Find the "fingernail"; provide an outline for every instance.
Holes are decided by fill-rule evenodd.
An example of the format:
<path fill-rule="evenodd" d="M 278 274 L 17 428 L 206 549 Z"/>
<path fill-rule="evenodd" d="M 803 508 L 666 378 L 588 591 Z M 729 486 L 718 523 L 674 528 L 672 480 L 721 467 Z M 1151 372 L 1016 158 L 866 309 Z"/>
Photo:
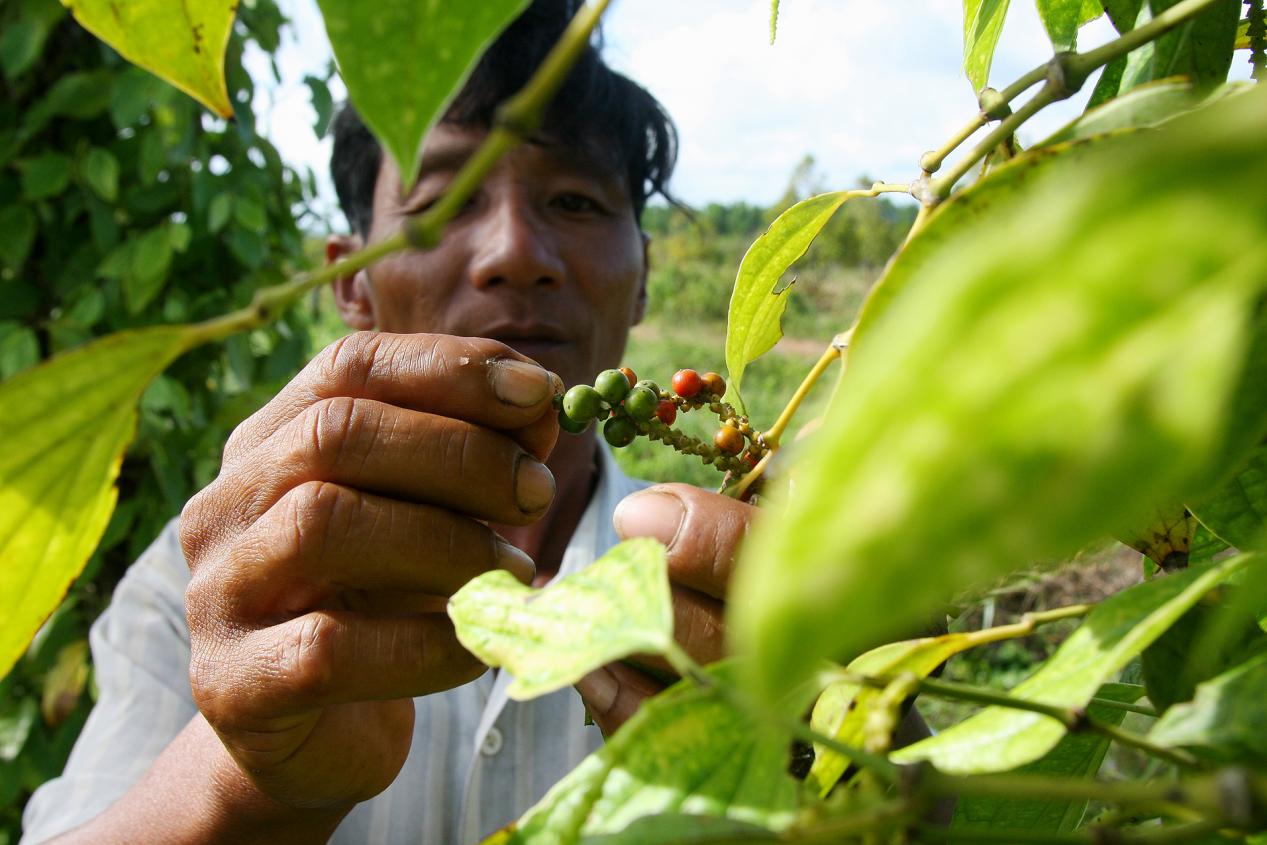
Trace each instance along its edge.
<path fill-rule="evenodd" d="M 503 402 L 520 407 L 528 407 L 538 404 L 553 395 L 554 383 L 549 372 L 534 364 L 508 359 L 499 359 L 493 363 L 491 377 L 495 395 Z"/>
<path fill-rule="evenodd" d="M 535 564 L 527 554 L 501 537 L 496 537 L 495 560 L 496 566 L 511 573 L 516 579 L 527 585 L 531 585 L 536 572 Z"/>
<path fill-rule="evenodd" d="M 619 686 L 616 680 L 608 671 L 600 668 L 585 676 L 577 685 L 592 713 L 596 712 L 600 716 L 609 711 L 613 705 L 618 694 Z"/>
<path fill-rule="evenodd" d="M 532 514 L 545 509 L 552 501 L 555 490 L 555 483 L 552 473 L 544 464 L 527 455 L 522 455 L 516 465 L 515 480 L 515 495 L 518 506 L 525 514 Z"/>
<path fill-rule="evenodd" d="M 679 530 L 685 515 L 685 509 L 680 499 L 670 494 L 656 491 L 645 491 L 630 495 L 620 502 L 613 515 L 614 527 L 623 540 L 633 537 L 651 537 L 659 540 L 667 546 L 671 546 Z"/>

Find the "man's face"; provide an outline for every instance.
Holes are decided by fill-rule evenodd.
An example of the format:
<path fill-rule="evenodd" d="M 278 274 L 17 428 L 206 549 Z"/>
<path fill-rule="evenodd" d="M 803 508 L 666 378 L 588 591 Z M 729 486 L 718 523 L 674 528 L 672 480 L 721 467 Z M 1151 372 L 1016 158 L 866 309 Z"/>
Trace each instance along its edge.
<path fill-rule="evenodd" d="M 591 380 L 600 369 L 618 365 L 631 326 L 641 318 L 645 302 L 645 246 L 623 176 L 595 166 L 574 150 L 558 145 L 534 142 L 520 145 L 501 160 L 463 210 L 449 224 L 439 245 L 428 251 L 409 250 L 389 256 L 337 289 L 346 320 L 358 328 L 374 327 L 387 332 L 424 332 L 496 338 L 562 376 L 567 385 Z M 443 123 L 430 133 L 424 147 L 419 179 L 409 196 L 401 196 L 399 173 L 386 155 L 375 186 L 371 243 L 397 232 L 408 217 L 435 202 L 487 133 Z"/>

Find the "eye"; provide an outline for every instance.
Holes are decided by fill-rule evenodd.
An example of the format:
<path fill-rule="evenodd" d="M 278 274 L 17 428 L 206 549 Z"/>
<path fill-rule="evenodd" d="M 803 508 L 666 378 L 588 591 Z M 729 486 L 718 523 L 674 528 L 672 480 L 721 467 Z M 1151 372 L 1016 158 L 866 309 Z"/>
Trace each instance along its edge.
<path fill-rule="evenodd" d="M 596 200 L 584 194 L 573 192 L 565 192 L 556 196 L 552 201 L 554 206 L 568 213 L 583 214 L 605 214 L 605 208 Z"/>

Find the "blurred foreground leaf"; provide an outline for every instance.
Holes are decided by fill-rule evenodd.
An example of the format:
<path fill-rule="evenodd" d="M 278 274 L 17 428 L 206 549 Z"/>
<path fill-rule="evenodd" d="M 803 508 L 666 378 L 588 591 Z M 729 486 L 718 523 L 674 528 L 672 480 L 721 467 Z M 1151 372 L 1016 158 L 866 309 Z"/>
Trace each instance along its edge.
<path fill-rule="evenodd" d="M 1194 569 L 1139 584 L 1105 600 L 1088 615 L 1084 622 L 1034 674 L 1009 692 L 1013 697 L 1062 707 L 1083 707 L 1122 667 L 1167 630 L 1208 591 L 1251 563 L 1247 555 L 1199 569 Z M 1066 733 L 1063 723 L 1034 712 L 991 706 L 941 733 L 895 752 L 891 758 L 902 763 L 926 759 L 945 772 L 972 773 L 1007 771 L 1033 761 L 1048 753 Z"/>
<path fill-rule="evenodd" d="M 525 586 L 504 570 L 493 570 L 470 581 L 450 599 L 448 611 L 461 643 L 487 665 L 505 667 L 515 678 L 507 693 L 514 700 L 527 700 L 569 685 L 605 664 L 636 653 L 661 654 L 673 641 L 673 615 L 664 546 L 654 539 L 638 538 L 618 544 L 592 565 L 537 591 Z"/>
<path fill-rule="evenodd" d="M 357 0 L 318 0 L 339 70 L 359 115 L 395 160 L 403 183 L 412 187 L 422 139 L 467 78 L 485 48 L 528 4 L 528 0 L 483 0 L 477 3 L 418 3 L 393 0 L 374 4 L 372 15 Z"/>
<path fill-rule="evenodd" d="M 238 0 L 129 0 L 125 2 L 110 0 L 62 0 L 80 24 L 120 53 L 124 58 L 164 79 L 223 117 L 231 117 L 233 113 L 225 82 L 224 61 Z"/>
<path fill-rule="evenodd" d="M 847 370 L 815 442 L 801 454 L 785 513 L 756 525 L 736 569 L 730 629 L 738 653 L 755 655 L 752 686 L 767 700 L 811 673 L 820 658 L 849 658 L 913 625 L 964 588 L 979 587 L 1029 561 L 1066 557 L 1081 544 L 1125 527 L 1162 504 L 1186 499 L 1217 477 L 1230 433 L 1240 429 L 1229 413 L 1245 365 L 1254 312 L 1267 282 L 1267 194 L 1244 188 L 1267 180 L 1267 91 L 1256 91 L 1174 120 L 1161 129 L 1087 143 L 1071 168 L 1058 153 L 1020 191 L 1012 181 L 990 177 L 974 191 L 977 214 L 937 213 L 897 259 L 878 291 L 888 302 L 861 317 Z"/>
<path fill-rule="evenodd" d="M 137 401 L 152 379 L 201 336 L 194 326 L 170 326 L 119 333 L 85 345 L 0 383 L 0 495 L 0 677 L 7 673 L 83 567 L 105 529 L 119 492 L 114 484 L 125 449 L 135 430 Z"/>

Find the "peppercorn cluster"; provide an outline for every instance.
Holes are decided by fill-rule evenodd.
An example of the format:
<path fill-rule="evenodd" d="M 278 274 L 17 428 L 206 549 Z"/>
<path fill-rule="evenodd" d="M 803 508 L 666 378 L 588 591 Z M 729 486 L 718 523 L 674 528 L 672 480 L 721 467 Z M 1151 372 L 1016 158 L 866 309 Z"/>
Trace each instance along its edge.
<path fill-rule="evenodd" d="M 767 450 L 760 433 L 728 403 L 721 401 L 727 387 L 722 375 L 711 372 L 701 375 L 693 369 L 679 370 L 672 378 L 670 391 L 662 389 L 652 380 L 639 380 L 632 369 L 623 367 L 602 371 L 591 385 L 576 385 L 554 399 L 560 426 L 566 433 L 581 434 L 596 420 L 603 423 L 603 437 L 614 448 L 627 447 L 639 435 L 661 442 L 685 454 L 695 455 L 722 471 L 740 474 L 754 467 Z M 706 408 L 718 417 L 720 424 L 711 444 L 673 428 L 678 413 Z"/>

